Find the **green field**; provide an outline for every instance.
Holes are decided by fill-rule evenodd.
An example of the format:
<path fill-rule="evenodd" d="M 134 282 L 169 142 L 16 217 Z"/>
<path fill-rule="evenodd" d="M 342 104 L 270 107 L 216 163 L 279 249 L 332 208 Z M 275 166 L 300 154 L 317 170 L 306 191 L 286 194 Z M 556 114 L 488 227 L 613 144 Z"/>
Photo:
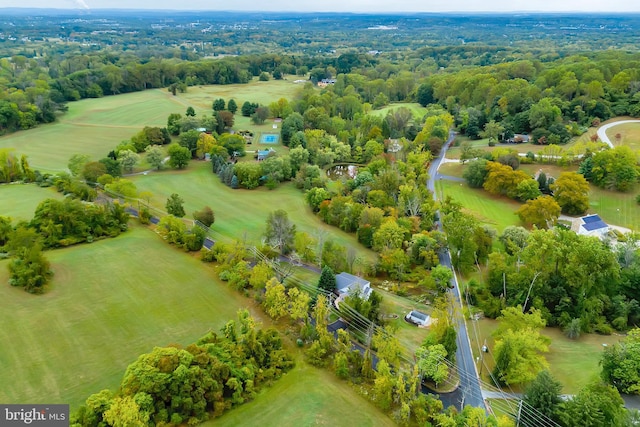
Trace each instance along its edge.
<path fill-rule="evenodd" d="M 609 190 L 605 190 L 591 185 L 590 202 L 590 207 L 589 212 L 599 214 L 606 223 L 636 230 L 640 230 L 640 206 L 635 202 L 635 197 L 638 193 L 640 186 L 636 184 L 634 191 L 623 193 Z"/>
<path fill-rule="evenodd" d="M 259 81 L 255 78 L 251 83 L 245 84 L 198 86 L 190 87 L 185 94 L 178 93 L 175 98 L 185 106 L 192 105 L 198 112 L 198 109 L 209 114 L 212 110 L 213 101 L 218 98 L 222 98 L 227 101 L 233 98 L 236 102 L 238 106 L 236 121 L 239 117 L 242 104 L 247 101 L 256 103 L 266 106 L 281 98 L 292 100 L 301 89 L 305 85 L 293 83 L 298 77 L 294 76 L 290 76 L 281 80 Z"/>
<path fill-rule="evenodd" d="M 494 196 L 481 189 L 476 189 L 468 187 L 466 183 L 456 182 L 444 180 L 439 180 L 436 184 L 436 189 L 439 198 L 442 194 L 451 196 L 456 201 L 461 203 L 464 209 L 471 213 L 481 222 L 495 228 L 500 234 L 507 226 L 518 225 L 522 225 L 518 217 L 515 212 L 521 204 L 505 197 Z"/>
<path fill-rule="evenodd" d="M 608 129 L 606 133 L 610 140 L 615 146 L 620 145 L 627 145 L 634 151 L 640 150 L 640 123 L 624 123 L 626 124 L 621 124 Z M 620 138 L 615 137 L 619 134 Z"/>
<path fill-rule="evenodd" d="M 0 216 L 9 216 L 14 220 L 30 220 L 33 216 L 36 208 L 40 202 L 48 198 L 62 199 L 63 195 L 57 192 L 52 188 L 43 188 L 39 187 L 34 184 L 10 184 L 8 185 L 0 185 Z"/>
<path fill-rule="evenodd" d="M 614 335 L 608 336 L 592 334 L 584 334 L 577 340 L 570 340 L 557 328 L 545 328 L 541 333 L 551 339 L 550 351 L 546 354 L 546 358 L 549 363 L 551 373 L 563 386 L 562 394 L 575 394 L 591 380 L 594 376 L 598 376 L 600 371 L 599 362 L 604 344 L 611 345 L 619 341 L 622 337 Z M 497 326 L 497 321 L 489 319 L 482 319 L 478 321 L 467 321 L 472 350 L 475 357 L 479 356 L 479 346 L 484 345 L 485 339 L 490 351 L 485 357 L 486 364 L 489 369 L 493 369 L 494 361 L 492 357 L 493 341 L 491 335 Z M 485 366 L 482 371 L 482 379 L 487 382 L 492 383 Z"/>
<path fill-rule="evenodd" d="M 86 154 L 97 160 L 104 157 L 123 140 L 127 140 L 145 126 L 166 126 L 168 115 L 172 113 L 185 113 L 187 106 L 193 106 L 198 114 L 211 114 L 213 100 L 222 97 L 227 100 L 233 97 L 237 101 L 239 109 L 244 101 L 251 101 L 266 105 L 282 97 L 291 99 L 301 86 L 285 80 L 266 82 L 254 81 L 248 84 L 238 85 L 219 85 L 190 87 L 186 93 L 174 96 L 165 89 L 156 89 L 133 93 L 96 99 L 89 99 L 68 103 L 69 111 L 59 117 L 58 122 L 0 137 L 0 148 L 14 148 L 17 155 L 26 154 L 33 169 L 51 172 L 65 171 L 68 160 L 73 154 Z M 271 122 L 261 126 L 255 126 L 238 111 L 236 115 L 236 129 L 250 129 L 256 131 L 272 131 Z"/>
<path fill-rule="evenodd" d="M 301 360 L 297 360 L 295 368 L 280 379 L 271 387 L 262 391 L 255 400 L 242 405 L 228 412 L 221 417 L 202 424 L 203 427 L 252 425 L 285 427 L 324 426 L 345 426 L 349 427 L 382 426 L 396 426 L 394 422 L 364 397 L 355 392 L 348 383 L 339 379 L 332 373 L 327 370 L 313 368 Z"/>
<path fill-rule="evenodd" d="M 159 89 L 97 99 L 90 99 L 69 103 L 69 112 L 59 117 L 59 122 L 5 136 L 0 138 L 0 148 L 11 147 L 18 154 L 27 154 L 32 168 L 51 172 L 64 171 L 69 158 L 74 154 L 86 154 L 95 160 L 102 158 L 122 141 L 128 139 L 145 126 L 165 126 L 168 115 L 173 112 L 183 113 L 186 107 L 171 97 L 170 93 Z"/>
<path fill-rule="evenodd" d="M 323 231 L 337 242 L 346 247 L 350 246 L 356 248 L 360 256 L 368 260 L 375 260 L 375 254 L 358 243 L 355 236 L 323 223 L 310 209 L 304 201 L 303 193 L 290 183 L 281 185 L 276 190 L 269 190 L 263 187 L 252 190 L 232 189 L 221 183 L 216 175 L 211 172 L 211 165 L 207 162 L 192 162 L 185 171 L 166 171 L 133 177 L 135 183 L 140 191 L 149 191 L 153 193 L 152 205 L 163 209 L 168 196 L 175 192 L 185 200 L 186 218 L 192 218 L 192 212 L 207 205 L 212 208 L 216 216 L 216 220 L 212 228 L 215 238 L 232 239 L 246 239 L 250 242 L 259 243 L 264 232 L 266 220 L 269 213 L 278 209 L 286 210 L 292 223 L 296 225 L 298 231 L 304 231 L 312 235 L 317 235 L 319 231 Z"/>
<path fill-rule="evenodd" d="M 45 295 L 35 296 L 8 285 L 7 261 L 0 262 L 0 297 L 5 308 L 0 312 L 0 385 L 0 401 L 7 403 L 70 403 L 74 409 L 91 394 L 105 388 L 116 389 L 127 366 L 141 354 L 149 351 L 154 347 L 174 343 L 189 344 L 210 330 L 217 330 L 230 319 L 235 318 L 237 309 L 248 306 L 258 320 L 262 311 L 253 309 L 253 303 L 218 281 L 211 267 L 162 242 L 159 237 L 147 229 L 135 227 L 117 238 L 46 253 L 55 273 L 50 290 Z"/>
<path fill-rule="evenodd" d="M 402 107 L 408 108 L 413 114 L 415 120 L 417 124 L 422 124 L 422 119 L 427 112 L 427 108 L 423 107 L 418 103 L 393 103 L 382 108 L 370 111 L 369 115 L 370 114 L 383 118 L 390 112 L 394 110 L 398 109 Z"/>

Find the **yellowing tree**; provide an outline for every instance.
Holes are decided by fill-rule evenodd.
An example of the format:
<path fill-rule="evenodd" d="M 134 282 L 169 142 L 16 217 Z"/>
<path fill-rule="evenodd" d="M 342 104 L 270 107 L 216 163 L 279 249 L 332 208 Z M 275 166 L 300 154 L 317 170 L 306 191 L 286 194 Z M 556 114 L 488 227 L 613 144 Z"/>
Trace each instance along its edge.
<path fill-rule="evenodd" d="M 539 228 L 550 228 L 557 220 L 561 212 L 561 208 L 554 198 L 548 195 L 544 195 L 532 200 L 528 200 L 525 204 L 518 209 L 516 213 L 525 224 L 534 225 Z"/>
<path fill-rule="evenodd" d="M 266 284 L 265 300 L 263 301 L 263 305 L 267 313 L 271 317 L 276 320 L 288 314 L 288 300 L 285 291 L 285 286 L 274 277 L 269 280 Z"/>
<path fill-rule="evenodd" d="M 532 309 L 530 313 L 522 313 L 522 306 L 505 308 L 502 312 L 502 316 L 498 318 L 499 326 L 493 334 L 495 339 L 495 346 L 494 351 L 496 363 L 493 373 L 494 377 L 504 384 L 517 384 L 529 382 L 535 378 L 539 372 L 549 367 L 543 353 L 547 353 L 550 340 L 539 332 L 546 324 L 539 310 Z"/>
<path fill-rule="evenodd" d="M 518 170 L 514 170 L 509 166 L 496 162 L 488 162 L 486 165 L 487 174 L 483 186 L 485 190 L 493 194 L 501 195 L 505 195 L 511 198 L 517 197 L 518 193 L 518 185 L 523 181 L 532 179 L 526 172 Z"/>
<path fill-rule="evenodd" d="M 196 143 L 196 157 L 200 159 L 204 159 L 206 153 L 209 153 L 216 143 L 215 138 L 211 135 L 203 132 L 199 136 Z"/>
<path fill-rule="evenodd" d="M 564 213 L 571 215 L 579 215 L 584 213 L 589 207 L 589 184 L 582 174 L 574 172 L 563 172 L 555 182 L 550 187 L 554 193 L 554 197 Z"/>

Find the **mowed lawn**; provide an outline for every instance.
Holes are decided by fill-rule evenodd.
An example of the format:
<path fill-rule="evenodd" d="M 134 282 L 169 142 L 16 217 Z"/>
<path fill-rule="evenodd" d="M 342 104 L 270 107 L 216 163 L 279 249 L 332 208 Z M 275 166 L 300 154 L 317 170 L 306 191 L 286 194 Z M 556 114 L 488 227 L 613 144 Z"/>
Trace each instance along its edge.
<path fill-rule="evenodd" d="M 480 221 L 494 228 L 500 233 L 508 226 L 523 225 L 515 212 L 520 207 L 520 203 L 506 198 L 492 195 L 482 189 L 477 189 L 471 188 L 465 183 L 450 181 L 442 179 L 435 183 L 435 187 L 439 197 L 444 196 L 450 196 L 456 201 L 462 204 L 464 209 L 472 214 Z"/>
<path fill-rule="evenodd" d="M 605 132 L 614 146 L 623 145 L 627 145 L 634 151 L 640 150 L 640 122 L 638 123 L 626 123 L 611 127 Z M 619 138 L 615 137 L 619 134 Z"/>
<path fill-rule="evenodd" d="M 233 97 L 237 100 L 239 111 L 235 114 L 239 126 L 235 129 L 249 128 L 255 131 L 267 131 L 271 129 L 271 123 L 256 127 L 251 125 L 248 118 L 241 118 L 240 109 L 244 101 L 258 102 L 264 106 L 282 97 L 291 99 L 302 86 L 286 80 L 277 81 L 273 80 L 268 82 L 255 81 L 244 85 L 218 85 L 189 87 L 188 92 L 174 96 L 165 89 L 154 89 L 146 91 L 94 99 L 89 99 L 68 103 L 69 111 L 58 117 L 58 122 L 0 137 L 0 148 L 13 148 L 18 155 L 27 154 L 32 168 L 50 172 L 58 172 L 66 170 L 68 159 L 75 154 L 88 154 L 94 161 L 103 158 L 123 140 L 128 140 L 145 126 L 166 126 L 168 115 L 172 113 L 184 114 L 188 106 L 193 106 L 199 116 L 203 114 L 211 115 L 213 100 L 221 97 L 227 100 Z"/>
<path fill-rule="evenodd" d="M 139 191 L 149 191 L 154 194 L 150 204 L 164 210 L 166 199 L 173 193 L 177 193 L 183 198 L 187 218 L 192 218 L 192 213 L 207 205 L 211 207 L 215 214 L 215 222 L 212 227 L 214 238 L 221 238 L 226 240 L 245 239 L 252 244 L 259 244 L 264 233 L 267 218 L 270 212 L 280 209 L 287 211 L 289 219 L 296 225 L 298 231 L 304 231 L 315 237 L 320 233 L 346 247 L 350 246 L 357 249 L 360 256 L 370 261 L 375 259 L 375 254 L 361 245 L 354 235 L 346 233 L 339 229 L 323 223 L 310 209 L 304 200 L 303 192 L 294 187 L 292 183 L 283 184 L 273 190 L 262 187 L 252 190 L 232 189 L 222 184 L 217 176 L 211 172 L 211 163 L 193 161 L 185 171 L 164 171 L 137 176 L 132 178 Z"/>
<path fill-rule="evenodd" d="M 339 379 L 330 371 L 309 366 L 303 360 L 298 360 L 294 369 L 275 382 L 273 386 L 264 390 L 253 400 L 229 411 L 221 417 L 201 424 L 204 427 L 218 427 L 248 425 L 288 427 L 321 426 L 371 427 L 378 426 L 396 426 L 394 422 L 364 397 L 360 395 L 346 382 Z"/>
<path fill-rule="evenodd" d="M 0 262 L 0 297 L 4 307 L 0 314 L 0 401 L 7 403 L 70 403 L 74 409 L 90 395 L 105 388 L 116 389 L 126 369 L 140 354 L 148 352 L 155 346 L 163 346 L 174 343 L 189 344 L 211 330 L 217 331 L 243 307 L 253 307 L 253 303 L 217 280 L 212 268 L 193 257 L 164 243 L 156 234 L 145 228 L 136 227 L 119 237 L 79 246 L 46 252 L 55 273 L 50 290 L 43 295 L 35 296 L 8 285 L 7 261 Z M 260 310 L 252 310 L 253 315 L 261 321 Z"/>
<path fill-rule="evenodd" d="M 545 328 L 541 334 L 551 339 L 549 351 L 545 356 L 550 366 L 550 372 L 563 386 L 562 394 L 575 394 L 595 377 L 599 376 L 600 370 L 599 362 L 603 349 L 603 344 L 611 345 L 620 341 L 622 337 L 614 335 L 609 336 L 593 334 L 582 334 L 578 340 L 568 340 L 559 328 Z M 492 383 L 486 368 L 493 369 L 495 362 L 493 358 L 494 341 L 491 335 L 498 325 L 497 321 L 490 319 L 482 319 L 478 321 L 467 321 L 472 350 L 475 356 L 480 356 L 479 347 L 486 343 L 489 348 L 489 353 L 485 353 L 484 358 L 486 365 L 482 370 L 482 379 L 487 382 Z M 513 391 L 519 391 L 516 386 Z"/>
<path fill-rule="evenodd" d="M 40 202 L 49 198 L 58 199 L 62 199 L 63 195 L 52 188 L 43 188 L 39 187 L 34 184 L 10 184 L 6 185 L 0 185 L 0 216 L 6 216 L 11 217 L 14 222 L 17 220 L 23 220 L 27 221 L 33 218 L 35 210 Z"/>

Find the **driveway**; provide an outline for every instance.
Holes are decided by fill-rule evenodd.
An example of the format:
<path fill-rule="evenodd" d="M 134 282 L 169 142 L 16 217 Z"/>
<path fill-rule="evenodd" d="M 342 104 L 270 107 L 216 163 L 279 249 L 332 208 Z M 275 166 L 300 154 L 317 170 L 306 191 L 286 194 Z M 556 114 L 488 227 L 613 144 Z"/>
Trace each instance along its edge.
<path fill-rule="evenodd" d="M 600 127 L 597 131 L 598 138 L 603 142 L 607 144 L 613 149 L 613 144 L 610 140 L 606 134 L 606 131 L 610 128 L 621 124 L 632 123 L 640 123 L 640 120 L 621 120 L 623 121 L 618 121 L 607 124 Z"/>

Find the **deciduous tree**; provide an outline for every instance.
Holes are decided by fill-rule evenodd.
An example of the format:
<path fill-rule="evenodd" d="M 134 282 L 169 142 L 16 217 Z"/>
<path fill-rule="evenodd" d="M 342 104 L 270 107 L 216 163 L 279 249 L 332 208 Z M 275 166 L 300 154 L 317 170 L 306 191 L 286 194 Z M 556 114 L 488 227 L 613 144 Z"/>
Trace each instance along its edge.
<path fill-rule="evenodd" d="M 267 219 L 266 224 L 265 238 L 267 243 L 278 250 L 283 254 L 289 253 L 293 246 L 293 243 L 296 231 L 296 226 L 290 222 L 287 212 L 280 209 L 270 213 Z"/>
<path fill-rule="evenodd" d="M 146 160 L 154 169 L 160 170 L 162 166 L 164 158 L 164 153 L 160 145 L 150 145 L 145 148 L 146 156 Z"/>
<path fill-rule="evenodd" d="M 184 169 L 188 164 L 191 157 L 191 151 L 187 148 L 175 143 L 169 145 L 168 149 L 169 159 L 168 163 L 170 167 L 177 169 Z"/>
<path fill-rule="evenodd" d="M 555 224 L 561 213 L 561 208 L 553 197 L 545 195 L 532 200 L 529 200 L 515 212 L 524 223 L 537 226 L 539 228 L 550 228 Z"/>
<path fill-rule="evenodd" d="M 168 213 L 176 217 L 181 218 L 185 216 L 185 211 L 183 206 L 184 200 L 176 193 L 172 193 L 167 200 L 165 207 Z"/>
<path fill-rule="evenodd" d="M 553 192 L 553 196 L 564 213 L 571 215 L 582 215 L 589 207 L 589 194 L 590 190 L 588 182 L 581 174 L 574 172 L 563 172 L 559 177 L 550 187 Z"/>

